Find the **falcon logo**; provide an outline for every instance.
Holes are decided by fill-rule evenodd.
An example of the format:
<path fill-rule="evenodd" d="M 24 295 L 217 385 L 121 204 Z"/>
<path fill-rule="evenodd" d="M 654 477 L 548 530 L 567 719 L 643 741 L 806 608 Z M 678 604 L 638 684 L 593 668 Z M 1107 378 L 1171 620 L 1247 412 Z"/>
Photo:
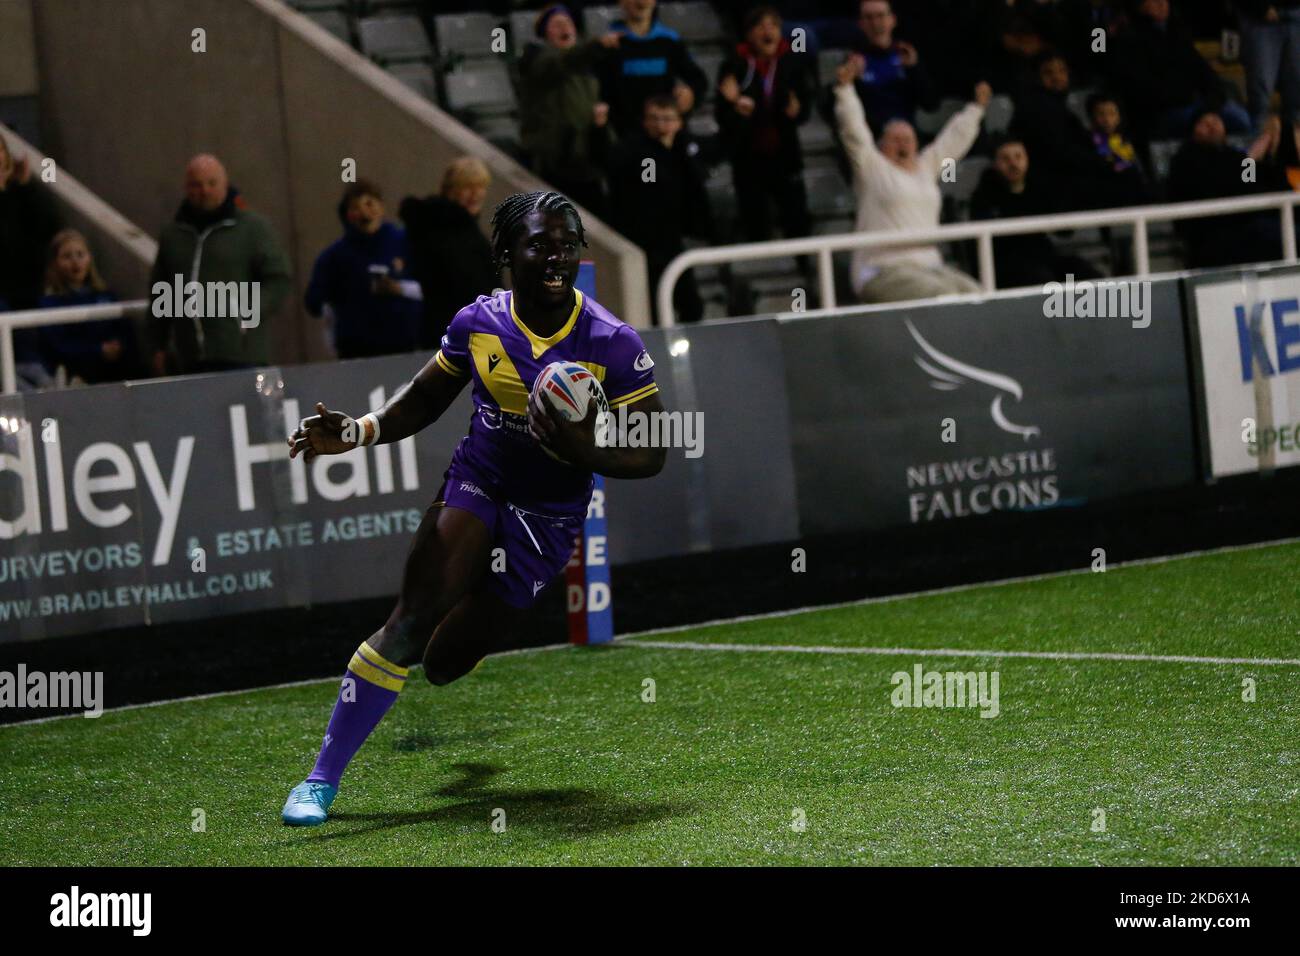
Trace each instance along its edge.
<path fill-rule="evenodd" d="M 937 350 L 924 339 L 909 320 L 904 320 L 908 330 L 930 361 L 920 356 L 914 356 L 915 363 L 932 377 L 931 387 L 943 391 L 954 390 L 964 385 L 979 383 L 994 388 L 996 393 L 990 405 L 990 412 L 993 422 L 1004 431 L 1019 435 L 1026 441 L 1041 434 L 1037 426 L 1020 426 L 1008 420 L 1003 411 L 1002 404 L 1005 396 L 1010 395 L 1018 402 L 1024 397 L 1021 385 L 1009 376 L 979 368 L 962 362 Z"/>
<path fill-rule="evenodd" d="M 500 363 L 501 359 L 499 355 L 494 354 L 488 357 L 488 371 L 490 375 L 495 369 L 496 365 Z"/>
<path fill-rule="evenodd" d="M 638 371 L 646 371 L 653 367 L 654 363 L 647 350 L 643 350 L 636 359 L 633 364 L 634 369 Z"/>

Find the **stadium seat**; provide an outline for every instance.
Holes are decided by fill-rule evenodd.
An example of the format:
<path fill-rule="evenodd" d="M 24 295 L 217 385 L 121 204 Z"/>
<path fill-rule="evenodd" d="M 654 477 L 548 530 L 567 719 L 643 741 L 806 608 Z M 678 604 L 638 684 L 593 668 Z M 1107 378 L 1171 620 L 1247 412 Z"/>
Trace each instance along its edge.
<path fill-rule="evenodd" d="M 855 213 L 855 203 L 852 191 L 846 184 L 838 169 L 831 167 L 814 167 L 805 170 L 803 176 L 808 197 L 810 212 L 814 218 L 842 218 L 846 216 L 852 217 Z"/>
<path fill-rule="evenodd" d="M 436 102 L 437 98 L 435 81 L 430 65 L 422 63 L 404 63 L 394 65 L 386 70 L 405 85 L 430 101 Z"/>
<path fill-rule="evenodd" d="M 854 232 L 856 224 L 854 218 L 850 217 L 820 219 L 814 222 L 812 228 L 812 235 L 838 235 Z"/>
<path fill-rule="evenodd" d="M 1091 120 L 1087 113 L 1087 99 L 1096 91 L 1088 87 L 1088 89 L 1077 89 L 1070 92 L 1067 96 L 1067 106 L 1081 121 L 1086 129 L 1091 127 Z"/>
<path fill-rule="evenodd" d="M 405 15 L 363 18 L 357 23 L 362 52 L 373 58 L 381 60 L 416 59 L 431 58 L 432 50 L 422 24 L 418 17 Z"/>
<path fill-rule="evenodd" d="M 1150 143 L 1150 151 L 1153 168 L 1151 172 L 1155 180 L 1162 183 L 1168 179 L 1172 159 L 1182 145 L 1180 140 L 1157 140 Z"/>
<path fill-rule="evenodd" d="M 1009 129 L 1014 116 L 1014 104 L 1012 98 L 1002 94 L 992 97 L 985 112 L 984 127 L 989 133 L 994 135 L 1003 134 Z"/>
<path fill-rule="evenodd" d="M 712 282 L 717 280 L 719 267 L 715 264 L 698 265 L 691 268 L 698 282 Z M 693 237 L 686 237 L 683 242 L 684 247 L 688 250 L 711 247 L 714 243 Z"/>
<path fill-rule="evenodd" d="M 706 139 L 718 135 L 719 127 L 716 119 L 711 112 L 696 111 L 688 120 L 687 127 L 690 134 L 698 139 Z"/>
<path fill-rule="evenodd" d="M 820 51 L 817 56 L 817 67 L 819 82 L 823 86 L 833 82 L 835 71 L 850 53 L 849 49 L 833 48 L 827 48 Z"/>
<path fill-rule="evenodd" d="M 529 42 L 533 42 L 536 38 L 534 34 L 534 26 L 539 10 L 520 10 L 511 13 L 508 21 L 511 40 L 511 46 L 515 56 L 520 56 Z"/>
<path fill-rule="evenodd" d="M 658 4 L 659 19 L 664 25 L 678 32 L 688 45 L 700 43 L 724 43 L 730 39 L 722 21 L 710 3 L 697 2 L 666 2 Z"/>
<path fill-rule="evenodd" d="M 968 156 L 957 163 L 955 181 L 948 182 L 941 178 L 939 183 L 941 194 L 946 198 L 951 198 L 964 208 L 969 202 L 984 172 L 992 164 L 989 158 L 981 156 Z"/>
<path fill-rule="evenodd" d="M 496 17 L 486 13 L 441 14 L 434 18 L 434 31 L 437 52 L 440 58 L 446 59 L 458 56 L 470 58 L 486 58 L 494 55 L 491 46 L 493 29 L 500 25 Z"/>
<path fill-rule="evenodd" d="M 516 110 L 516 98 L 505 64 L 488 61 L 476 65 L 472 68 L 462 68 L 447 74 L 445 80 L 447 107 L 451 112 L 458 114 L 470 114 L 476 118 L 507 114 Z"/>
<path fill-rule="evenodd" d="M 724 163 L 713 168 L 706 182 L 706 191 L 709 197 L 711 210 L 718 224 L 730 223 L 735 217 L 736 201 L 730 164 Z"/>
<path fill-rule="evenodd" d="M 311 11 L 303 10 L 304 15 L 311 21 L 340 40 L 351 45 L 352 41 L 351 28 L 348 17 L 344 12 L 337 10 L 327 10 Z"/>
<path fill-rule="evenodd" d="M 622 15 L 620 8 L 616 5 L 587 7 L 583 12 L 583 30 L 587 37 L 597 37 L 608 31 L 610 23 L 616 19 L 620 19 Z"/>
<path fill-rule="evenodd" d="M 706 76 L 707 80 L 703 101 L 707 103 L 712 102 L 716 92 L 718 73 L 722 63 L 725 58 L 725 53 L 709 50 L 697 52 L 692 50 L 692 58 Z"/>
<path fill-rule="evenodd" d="M 964 101 L 954 98 L 944 98 L 935 111 L 917 110 L 915 117 L 915 126 L 917 131 L 924 139 L 937 135 L 947 121 L 965 105 Z"/>
<path fill-rule="evenodd" d="M 515 117 L 502 115 L 475 119 L 471 125 L 475 133 L 517 160 L 523 162 L 523 152 L 519 140 L 519 131 L 518 122 Z"/>
<path fill-rule="evenodd" d="M 834 136 L 831 128 L 817 111 L 812 111 L 806 122 L 797 127 L 799 137 L 805 157 L 834 150 Z"/>

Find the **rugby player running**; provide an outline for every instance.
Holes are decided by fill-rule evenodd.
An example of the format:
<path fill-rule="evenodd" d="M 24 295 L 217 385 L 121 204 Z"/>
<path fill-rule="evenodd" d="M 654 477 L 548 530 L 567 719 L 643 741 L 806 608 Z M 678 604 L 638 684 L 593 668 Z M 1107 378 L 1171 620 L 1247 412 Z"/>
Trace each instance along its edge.
<path fill-rule="evenodd" d="M 590 499 L 593 473 L 624 479 L 653 477 L 662 469 L 667 451 L 661 447 L 624 447 L 595 441 L 596 402 L 582 422 L 571 422 L 530 394 L 540 370 L 555 360 L 582 364 L 600 380 L 611 407 L 646 413 L 662 412 L 651 359 L 634 329 L 573 287 L 585 238 L 577 208 L 559 192 L 533 192 L 509 196 L 494 211 L 492 243 L 498 266 L 509 266 L 513 289 L 479 297 L 455 315 L 433 358 L 379 410 L 356 419 L 318 403 L 289 439 L 290 457 L 341 454 L 363 445 L 401 441 L 436 421 L 472 379 L 474 408 L 468 433 L 458 444 L 438 494 L 417 528 L 403 571 L 397 603 L 385 624 L 358 647 L 348 666 L 314 769 L 289 795 L 281 814 L 285 824 L 307 826 L 325 823 L 346 766 L 400 694 L 412 665 L 422 660 L 426 679 L 444 686 L 471 671 L 568 563 Z M 493 551 L 503 549 L 505 569 L 493 570 Z"/>

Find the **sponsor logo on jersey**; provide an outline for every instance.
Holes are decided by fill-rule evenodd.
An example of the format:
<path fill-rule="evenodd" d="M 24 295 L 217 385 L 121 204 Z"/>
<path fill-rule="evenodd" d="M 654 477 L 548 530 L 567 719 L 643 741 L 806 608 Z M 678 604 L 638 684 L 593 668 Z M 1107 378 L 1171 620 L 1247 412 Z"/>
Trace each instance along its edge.
<path fill-rule="evenodd" d="M 480 487 L 473 483 L 466 481 L 460 481 L 460 490 L 477 496 L 488 497 L 484 491 Z"/>

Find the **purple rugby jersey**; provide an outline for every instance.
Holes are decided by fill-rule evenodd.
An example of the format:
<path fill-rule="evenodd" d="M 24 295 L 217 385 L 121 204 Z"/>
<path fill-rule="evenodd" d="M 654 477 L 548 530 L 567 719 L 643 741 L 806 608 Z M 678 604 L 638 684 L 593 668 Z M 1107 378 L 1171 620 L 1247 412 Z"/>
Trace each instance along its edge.
<path fill-rule="evenodd" d="M 584 517 L 592 489 L 592 473 L 557 461 L 545 453 L 527 430 L 527 403 L 534 380 L 545 366 L 556 361 L 570 361 L 588 368 L 601 383 L 612 408 L 637 402 L 657 392 L 651 359 L 637 333 L 594 300 L 575 289 L 575 307 L 563 327 L 546 339 L 529 331 L 514 311 L 512 291 L 506 290 L 492 296 L 483 295 L 455 315 L 434 358 L 444 371 L 455 376 L 472 375 L 474 409 L 469 432 L 456 447 L 449 472 L 459 476 L 472 475 L 490 498 L 537 514 L 560 517 Z"/>

